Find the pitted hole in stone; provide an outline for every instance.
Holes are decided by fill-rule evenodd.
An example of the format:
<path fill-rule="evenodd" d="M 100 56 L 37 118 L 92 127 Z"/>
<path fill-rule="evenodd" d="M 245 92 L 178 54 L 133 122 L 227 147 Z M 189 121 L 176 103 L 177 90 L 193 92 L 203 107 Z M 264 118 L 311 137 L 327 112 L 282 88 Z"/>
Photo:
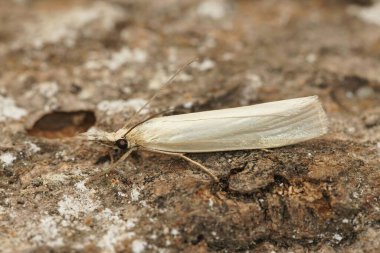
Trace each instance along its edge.
<path fill-rule="evenodd" d="M 32 128 L 27 130 L 28 134 L 33 136 L 49 138 L 50 139 L 69 137 L 72 137 L 80 133 L 86 132 L 90 128 L 95 124 L 96 120 L 95 114 L 91 111 L 81 110 L 79 111 L 66 112 L 64 111 L 55 111 L 51 113 L 47 114 L 43 116 L 35 122 Z"/>

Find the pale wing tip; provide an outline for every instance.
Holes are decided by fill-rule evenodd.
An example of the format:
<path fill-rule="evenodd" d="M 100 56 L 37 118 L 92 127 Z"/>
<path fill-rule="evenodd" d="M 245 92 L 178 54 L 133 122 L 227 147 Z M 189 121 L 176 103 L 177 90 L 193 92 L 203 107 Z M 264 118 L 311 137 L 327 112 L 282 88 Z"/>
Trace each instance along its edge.
<path fill-rule="evenodd" d="M 313 96 L 308 96 L 299 98 L 295 98 L 295 100 L 300 100 L 301 102 L 313 104 L 314 103 L 320 103 L 319 96 L 317 95 L 311 95 Z"/>
<path fill-rule="evenodd" d="M 316 95 L 312 96 L 309 97 L 315 101 L 313 103 L 316 108 L 317 108 L 319 124 L 320 124 L 321 134 L 319 135 L 323 135 L 329 132 L 329 122 L 328 117 L 318 96 Z"/>
<path fill-rule="evenodd" d="M 315 122 L 312 124 L 315 124 L 314 133 L 315 137 L 321 136 L 329 132 L 329 121 L 327 115 L 319 98 L 318 95 L 313 95 L 311 96 L 310 96 L 298 98 L 298 105 L 302 108 L 314 108 L 310 110 L 312 110 L 315 112 L 313 116 L 309 118 L 310 122 L 308 123 Z"/>

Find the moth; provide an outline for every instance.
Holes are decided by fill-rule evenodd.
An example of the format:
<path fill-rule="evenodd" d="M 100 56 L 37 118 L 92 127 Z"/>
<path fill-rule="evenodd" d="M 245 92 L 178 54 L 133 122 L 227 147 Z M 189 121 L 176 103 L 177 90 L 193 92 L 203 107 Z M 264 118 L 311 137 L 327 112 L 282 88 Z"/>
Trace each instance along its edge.
<path fill-rule="evenodd" d="M 115 146 L 125 152 L 118 162 L 124 161 L 133 151 L 140 150 L 175 156 L 182 158 L 195 165 L 209 175 L 213 180 L 218 181 L 218 177 L 213 174 L 208 168 L 185 155 L 189 153 L 195 153 L 242 150 L 265 149 L 285 146 L 309 140 L 327 133 L 328 129 L 328 122 L 326 114 L 317 96 L 309 96 L 248 106 L 176 115 L 151 118 L 129 127 L 129 122 L 122 128 L 115 132 L 105 132 L 100 130 L 86 132 L 85 136 L 88 140 L 100 142 L 107 145 Z M 140 112 L 148 104 L 145 104 L 134 116 Z M 155 98 L 157 94 L 148 101 L 148 103 Z M 165 84 L 170 83 L 171 79 Z"/>

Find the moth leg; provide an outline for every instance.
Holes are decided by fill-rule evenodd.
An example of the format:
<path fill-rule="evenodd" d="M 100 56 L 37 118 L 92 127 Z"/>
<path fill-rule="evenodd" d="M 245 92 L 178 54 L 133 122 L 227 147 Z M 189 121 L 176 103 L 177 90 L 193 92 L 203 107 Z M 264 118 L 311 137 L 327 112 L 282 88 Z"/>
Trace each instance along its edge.
<path fill-rule="evenodd" d="M 111 165 L 109 169 L 110 170 L 114 169 L 116 166 L 118 164 L 126 160 L 132 152 L 136 150 L 136 148 L 130 148 L 126 153 L 122 155 L 122 157 Z"/>
<path fill-rule="evenodd" d="M 109 152 L 110 162 L 112 165 L 115 161 L 114 160 L 114 157 L 111 152 Z"/>
<path fill-rule="evenodd" d="M 274 151 L 264 148 L 259 149 L 261 150 L 268 153 L 272 153 Z"/>
<path fill-rule="evenodd" d="M 112 162 L 110 166 L 106 169 L 96 174 L 90 178 L 88 182 L 91 182 L 101 177 L 111 173 L 116 167 L 116 165 L 117 165 L 122 162 L 126 160 L 131 153 L 137 149 L 135 148 L 131 148 L 124 154 L 123 154 L 121 158 L 115 162 Z M 111 159 L 113 160 L 112 157 Z"/>
<path fill-rule="evenodd" d="M 156 153 L 169 155 L 178 157 L 183 159 L 195 165 L 205 173 L 209 175 L 215 182 L 219 182 L 219 181 L 218 177 L 213 174 L 212 171 L 200 163 L 188 157 L 181 153 L 170 152 L 155 150 L 143 148 L 140 148 L 141 150 Z"/>

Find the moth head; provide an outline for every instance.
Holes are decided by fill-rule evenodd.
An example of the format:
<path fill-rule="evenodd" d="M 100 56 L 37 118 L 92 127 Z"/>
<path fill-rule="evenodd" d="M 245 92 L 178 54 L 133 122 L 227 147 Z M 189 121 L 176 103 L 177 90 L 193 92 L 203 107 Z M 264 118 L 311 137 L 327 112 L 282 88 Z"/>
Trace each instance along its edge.
<path fill-rule="evenodd" d="M 120 131 L 114 132 L 108 132 L 94 128 L 92 128 L 86 132 L 81 134 L 79 138 L 89 141 L 96 142 L 109 147 L 117 147 L 120 149 L 128 149 L 129 145 L 128 141 L 125 136 L 125 130 L 123 129 L 118 130 Z"/>

